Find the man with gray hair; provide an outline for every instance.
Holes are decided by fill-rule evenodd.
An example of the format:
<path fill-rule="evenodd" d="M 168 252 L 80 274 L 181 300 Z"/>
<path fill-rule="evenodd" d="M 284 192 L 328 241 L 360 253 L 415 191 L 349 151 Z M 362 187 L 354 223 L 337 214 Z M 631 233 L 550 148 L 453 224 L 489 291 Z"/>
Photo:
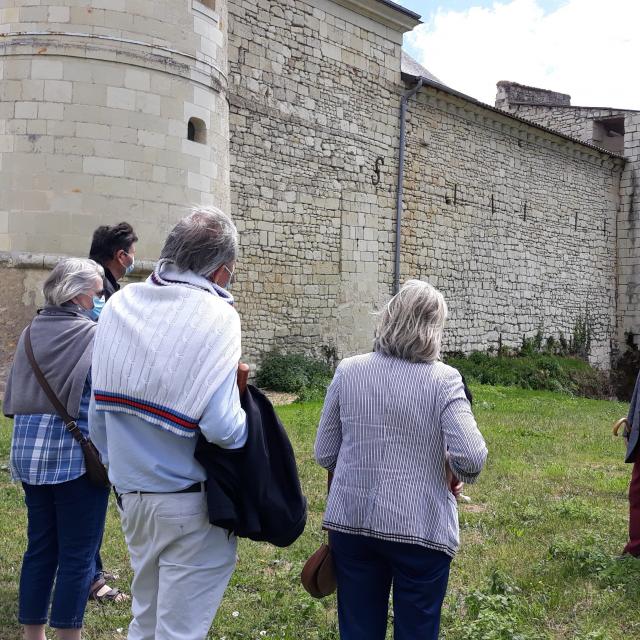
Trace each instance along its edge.
<path fill-rule="evenodd" d="M 205 471 L 193 456 L 198 433 L 217 446 L 230 449 L 242 447 L 247 438 L 246 416 L 240 405 L 236 376 L 240 353 L 240 322 L 228 289 L 234 271 L 237 252 L 237 231 L 230 218 L 218 209 L 197 209 L 180 221 L 169 234 L 155 270 L 144 283 L 134 283 L 113 295 L 101 314 L 97 329 L 92 369 L 94 383 L 91 410 L 91 436 L 109 467 L 109 477 L 117 492 L 121 520 L 134 574 L 132 585 L 132 619 L 128 640 L 205 640 L 236 562 L 236 537 L 209 523 L 204 487 Z"/>

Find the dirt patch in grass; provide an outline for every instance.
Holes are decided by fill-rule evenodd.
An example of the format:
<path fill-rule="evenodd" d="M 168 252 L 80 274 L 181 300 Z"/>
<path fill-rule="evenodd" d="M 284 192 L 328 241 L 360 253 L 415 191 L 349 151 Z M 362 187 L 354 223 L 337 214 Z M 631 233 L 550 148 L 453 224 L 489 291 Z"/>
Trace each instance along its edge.
<path fill-rule="evenodd" d="M 483 513 L 487 511 L 488 507 L 486 504 L 476 504 L 471 503 L 465 504 L 460 505 L 463 511 L 471 513 Z"/>
<path fill-rule="evenodd" d="M 265 394 L 274 406 L 282 406 L 287 405 L 292 403 L 296 400 L 297 396 L 296 394 L 283 392 L 269 391 L 264 391 Z"/>

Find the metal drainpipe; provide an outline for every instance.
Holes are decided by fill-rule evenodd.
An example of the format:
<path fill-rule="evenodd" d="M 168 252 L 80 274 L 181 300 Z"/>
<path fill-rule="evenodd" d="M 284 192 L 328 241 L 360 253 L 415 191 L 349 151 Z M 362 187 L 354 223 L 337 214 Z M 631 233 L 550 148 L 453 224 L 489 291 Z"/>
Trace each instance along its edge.
<path fill-rule="evenodd" d="M 393 291 L 394 295 L 399 292 L 400 274 L 401 231 L 402 215 L 404 164 L 406 134 L 406 116 L 408 101 L 412 97 L 418 92 L 423 85 L 423 79 L 420 78 L 414 88 L 402 95 L 400 105 L 400 131 L 399 152 L 397 192 L 396 211 L 396 227 L 395 260 Z"/>

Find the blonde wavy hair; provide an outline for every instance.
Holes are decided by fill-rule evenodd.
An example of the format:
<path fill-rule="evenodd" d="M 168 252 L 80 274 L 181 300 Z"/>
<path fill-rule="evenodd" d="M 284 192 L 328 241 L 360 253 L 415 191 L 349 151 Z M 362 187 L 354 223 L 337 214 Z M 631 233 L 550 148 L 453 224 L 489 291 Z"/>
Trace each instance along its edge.
<path fill-rule="evenodd" d="M 412 279 L 406 282 L 399 291 L 378 314 L 380 318 L 374 342 L 374 351 L 413 362 L 432 362 L 440 358 L 440 354 L 442 334 L 448 311 L 443 295 L 429 283 Z"/>

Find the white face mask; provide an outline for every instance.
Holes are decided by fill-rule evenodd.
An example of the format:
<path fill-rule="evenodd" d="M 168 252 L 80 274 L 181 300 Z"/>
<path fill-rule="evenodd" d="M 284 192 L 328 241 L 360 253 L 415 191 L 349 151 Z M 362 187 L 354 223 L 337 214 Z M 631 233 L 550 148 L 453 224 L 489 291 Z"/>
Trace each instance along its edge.
<path fill-rule="evenodd" d="M 233 271 L 232 271 L 225 265 L 223 265 L 225 269 L 229 274 L 229 278 L 224 288 L 225 289 L 229 291 L 231 288 L 235 271 L 235 267 Z"/>

